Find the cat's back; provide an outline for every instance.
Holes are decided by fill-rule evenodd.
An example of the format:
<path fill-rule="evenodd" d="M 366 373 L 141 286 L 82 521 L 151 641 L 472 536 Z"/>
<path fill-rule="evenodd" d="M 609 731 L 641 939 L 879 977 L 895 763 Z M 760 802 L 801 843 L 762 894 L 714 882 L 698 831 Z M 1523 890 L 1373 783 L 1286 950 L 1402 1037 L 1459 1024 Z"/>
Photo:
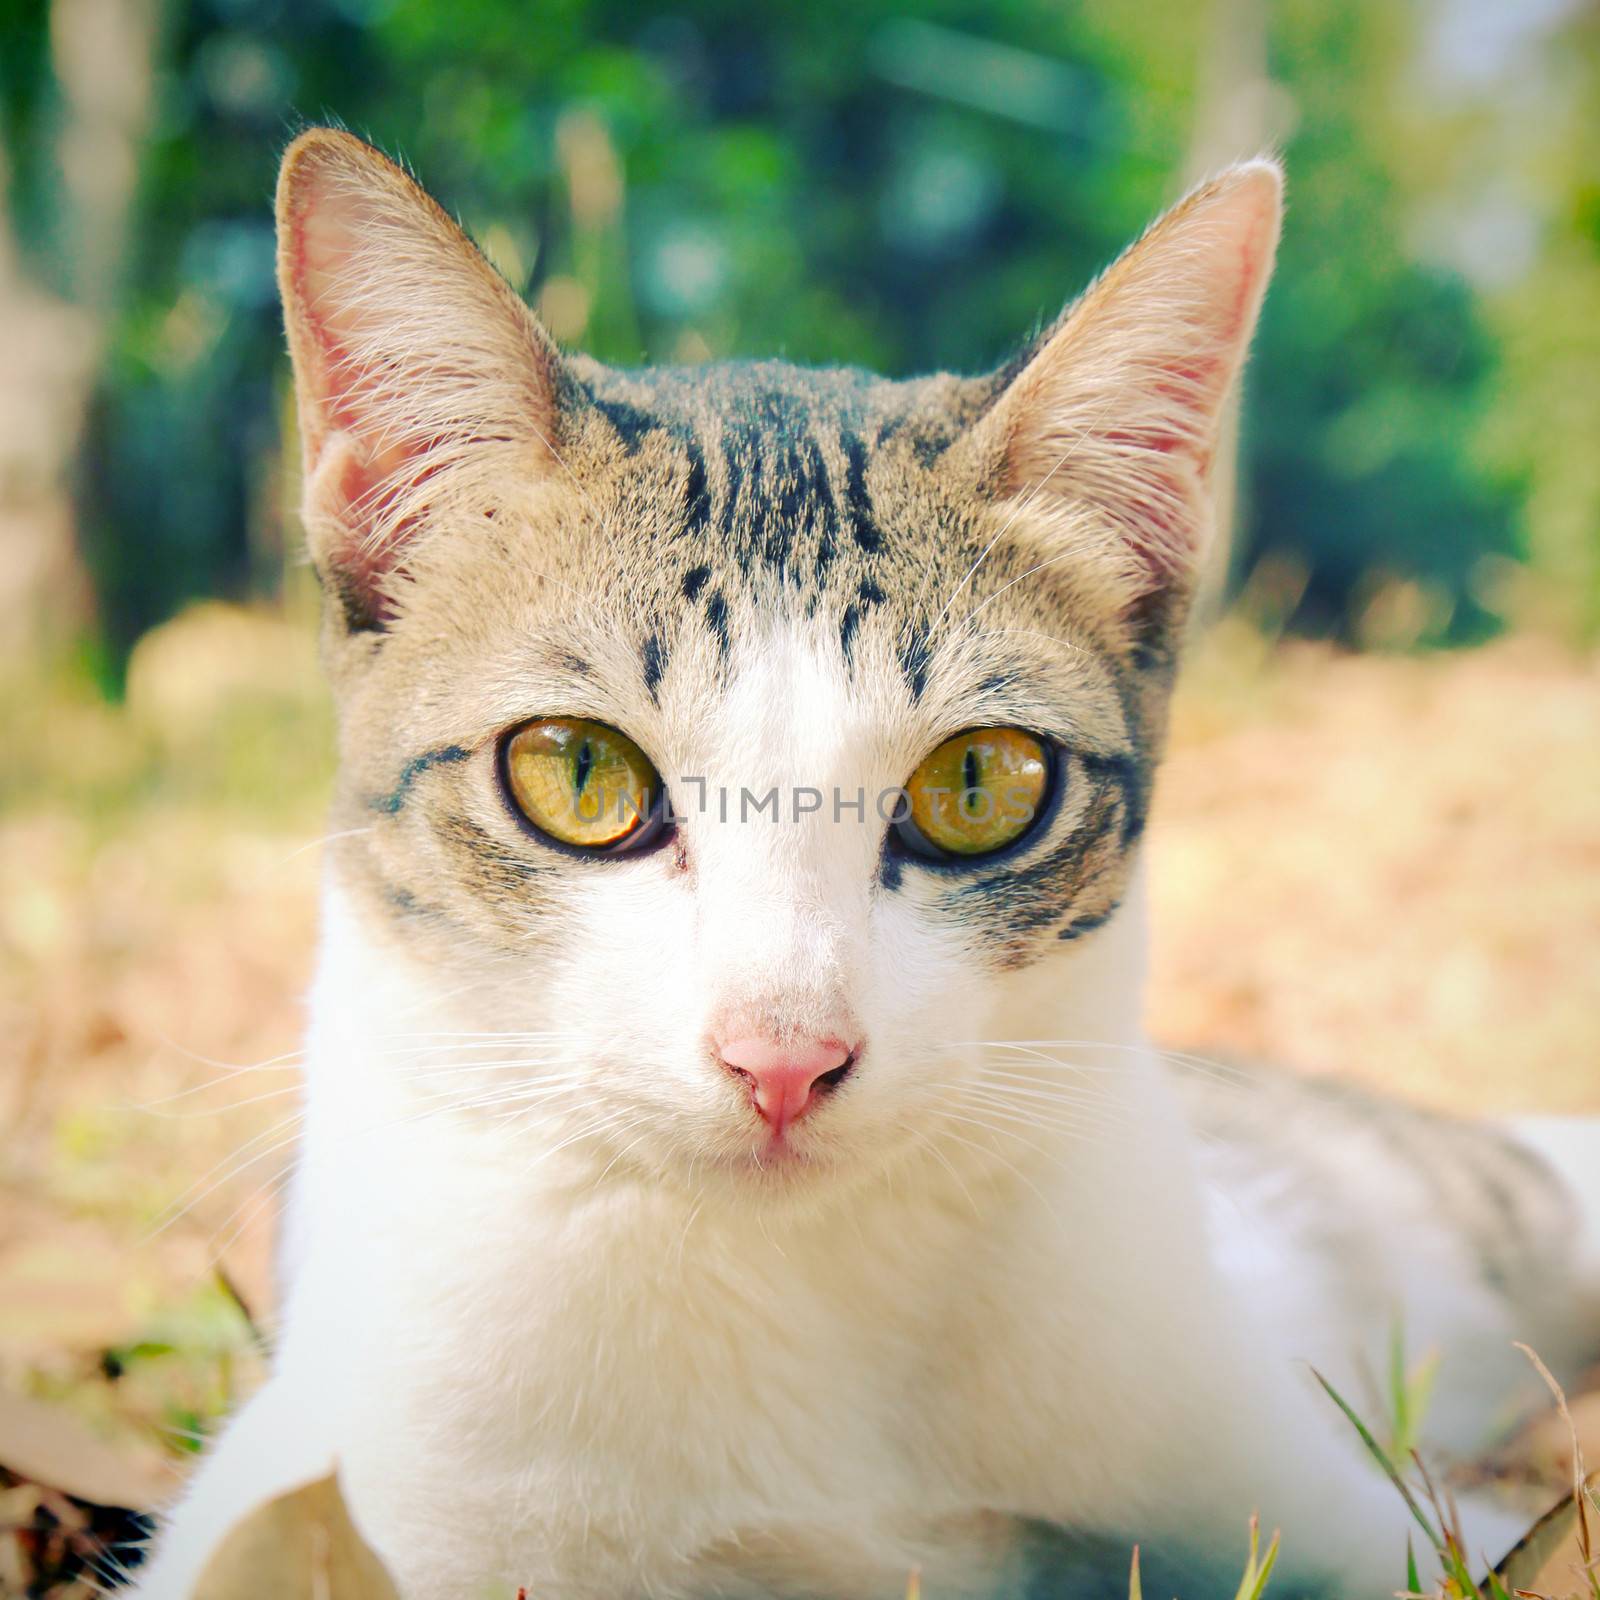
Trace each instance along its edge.
<path fill-rule="evenodd" d="M 1272 1317 L 1288 1338 L 1289 1352 L 1326 1372 L 1363 1409 L 1380 1403 L 1390 1335 L 1399 1334 L 1413 1360 L 1436 1346 L 1450 1350 L 1430 1417 L 1435 1442 L 1465 1450 L 1482 1444 L 1476 1428 L 1460 1419 L 1493 1415 L 1492 1397 L 1513 1390 L 1535 1399 L 1538 1381 L 1511 1341 L 1534 1343 L 1553 1368 L 1569 1370 L 1600 1352 L 1600 1291 L 1584 1241 L 1596 1230 L 1588 1198 L 1514 1128 L 1426 1110 L 1339 1080 L 1308 1078 L 1259 1066 L 1176 1063 L 1169 1068 L 1195 1133 L 1216 1250 L 1242 1315 Z M 1562 1124 L 1579 1145 L 1600 1158 L 1595 1123 Z"/>

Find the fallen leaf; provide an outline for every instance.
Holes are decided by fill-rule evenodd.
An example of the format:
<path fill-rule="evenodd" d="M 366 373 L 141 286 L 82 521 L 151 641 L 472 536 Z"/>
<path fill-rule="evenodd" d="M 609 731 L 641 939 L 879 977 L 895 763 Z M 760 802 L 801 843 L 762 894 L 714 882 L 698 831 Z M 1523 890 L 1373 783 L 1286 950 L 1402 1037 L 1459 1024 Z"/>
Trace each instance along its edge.
<path fill-rule="evenodd" d="M 173 1493 L 177 1480 L 157 1452 L 131 1443 L 119 1444 L 100 1436 L 65 1409 L 0 1389 L 0 1465 L 19 1479 L 95 1505 L 142 1513 L 151 1511 Z"/>
<path fill-rule="evenodd" d="M 1575 1600 L 1593 1595 L 1592 1580 L 1585 1577 L 1582 1516 L 1578 1499 L 1569 1496 L 1544 1515 L 1506 1558 L 1496 1571 L 1508 1590 L 1515 1594 L 1526 1592 L 1556 1600 Z M 1600 1517 L 1592 1503 L 1587 1512 L 1592 1537 L 1600 1534 Z M 1600 1488 L 1600 1472 L 1589 1476 L 1585 1491 L 1592 1498 Z"/>
<path fill-rule="evenodd" d="M 331 1474 L 261 1505 L 228 1532 L 191 1593 L 191 1600 L 400 1600 L 394 1584 L 377 1555 L 367 1546 L 351 1521 L 335 1476 Z"/>
<path fill-rule="evenodd" d="M 99 1227 L 66 1222 L 43 1207 L 29 1206 L 24 1226 L 32 1228 L 30 1237 L 0 1239 L 0 1278 L 5 1284 L 4 1304 L 0 1312 L 0 1344 L 10 1364 L 28 1365 L 40 1356 L 63 1350 L 94 1351 L 123 1337 L 136 1316 L 141 1297 L 140 1270 L 134 1254 Z M 8 1195 L 5 1210 L 15 1209 Z"/>

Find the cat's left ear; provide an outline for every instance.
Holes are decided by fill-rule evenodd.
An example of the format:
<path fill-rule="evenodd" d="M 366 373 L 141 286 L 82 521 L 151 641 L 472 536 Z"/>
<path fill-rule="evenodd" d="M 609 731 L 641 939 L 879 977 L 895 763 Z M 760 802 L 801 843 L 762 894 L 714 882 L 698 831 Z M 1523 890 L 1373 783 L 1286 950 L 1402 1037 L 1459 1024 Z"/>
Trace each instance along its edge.
<path fill-rule="evenodd" d="M 413 541 L 446 512 L 489 510 L 496 487 L 539 476 L 553 461 L 562 368 L 560 355 L 526 306 L 449 217 L 403 170 L 367 144 L 337 129 L 310 129 L 284 154 L 277 195 L 279 281 L 294 372 L 305 468 L 305 517 L 313 561 L 351 628 L 385 628 L 403 596 L 407 552 Z"/>
<path fill-rule="evenodd" d="M 1190 195 L 1153 225 L 1040 339 L 976 429 L 989 464 L 990 486 L 1023 533 L 1104 566 L 1131 605 L 1159 594 L 1183 595 L 1210 533 L 1211 511 L 1208 483 L 1225 403 L 1242 365 L 1272 266 L 1282 212 L 1282 173 L 1275 161 L 1259 160 L 1232 168 Z"/>

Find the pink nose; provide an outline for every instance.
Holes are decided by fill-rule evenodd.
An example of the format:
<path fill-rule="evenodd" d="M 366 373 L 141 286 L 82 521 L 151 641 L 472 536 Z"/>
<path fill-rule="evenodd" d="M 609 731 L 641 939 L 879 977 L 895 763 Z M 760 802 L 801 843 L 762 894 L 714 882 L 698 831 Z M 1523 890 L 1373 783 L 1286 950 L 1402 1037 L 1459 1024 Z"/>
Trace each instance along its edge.
<path fill-rule="evenodd" d="M 779 1134 L 807 1109 L 820 1085 L 825 1089 L 840 1081 L 853 1062 L 855 1050 L 835 1039 L 801 1039 L 783 1043 L 759 1035 L 720 1041 L 718 1047 L 722 1063 L 735 1075 L 749 1083 L 756 1112 Z"/>

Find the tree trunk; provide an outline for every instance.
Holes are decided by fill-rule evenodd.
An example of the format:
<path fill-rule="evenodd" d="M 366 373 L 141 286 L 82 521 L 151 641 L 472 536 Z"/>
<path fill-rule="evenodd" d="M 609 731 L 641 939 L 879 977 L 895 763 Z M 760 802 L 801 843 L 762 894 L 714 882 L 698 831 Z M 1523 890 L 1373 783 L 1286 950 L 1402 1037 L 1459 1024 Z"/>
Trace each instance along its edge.
<path fill-rule="evenodd" d="M 71 480 L 89 400 L 116 300 L 143 138 L 148 122 L 157 16 L 155 0 L 52 0 L 49 61 L 58 94 L 38 97 L 54 127 L 54 144 L 63 181 L 59 198 L 66 263 L 64 282 L 46 285 L 30 270 L 9 222 L 7 152 L 0 147 L 0 368 L 0 660 L 9 667 L 72 639 L 92 617 L 91 590 L 78 553 L 72 510 Z"/>

